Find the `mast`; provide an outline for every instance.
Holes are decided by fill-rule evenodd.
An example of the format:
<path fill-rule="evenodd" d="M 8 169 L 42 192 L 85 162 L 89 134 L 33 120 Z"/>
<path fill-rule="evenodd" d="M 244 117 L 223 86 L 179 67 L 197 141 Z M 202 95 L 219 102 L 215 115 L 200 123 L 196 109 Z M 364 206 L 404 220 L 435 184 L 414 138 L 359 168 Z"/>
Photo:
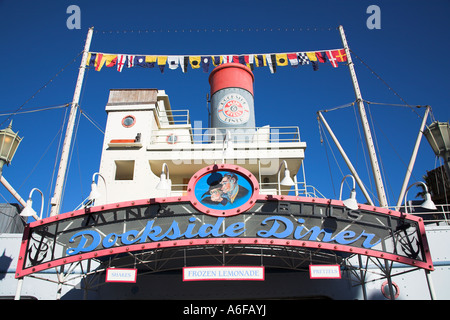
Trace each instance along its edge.
<path fill-rule="evenodd" d="M 51 209 L 50 216 L 54 216 L 60 213 L 62 192 L 67 169 L 69 155 L 75 122 L 78 110 L 78 106 L 82 86 L 84 78 L 85 68 L 93 33 L 93 26 L 88 31 L 86 39 L 80 67 L 70 112 L 63 146 L 61 156 L 55 188 L 53 196 L 51 200 Z"/>
<path fill-rule="evenodd" d="M 375 181 L 379 203 L 381 207 L 387 207 L 388 205 L 385 191 L 382 179 L 379 165 L 370 129 L 369 124 L 364 106 L 362 96 L 360 90 L 353 63 L 351 57 L 350 52 L 345 35 L 343 27 L 340 24 L 339 29 L 342 41 L 347 57 L 349 69 L 355 93 L 357 103 L 361 120 L 367 146 L 371 163 L 373 173 Z"/>
<path fill-rule="evenodd" d="M 430 110 L 430 106 L 426 106 L 426 109 L 422 122 L 416 141 L 410 160 L 405 176 L 400 194 L 397 203 L 396 208 L 397 212 L 400 208 L 402 202 L 403 200 L 407 201 L 404 198 L 408 184 L 410 179 L 417 155 L 420 144 L 423 134 L 427 119 Z"/>

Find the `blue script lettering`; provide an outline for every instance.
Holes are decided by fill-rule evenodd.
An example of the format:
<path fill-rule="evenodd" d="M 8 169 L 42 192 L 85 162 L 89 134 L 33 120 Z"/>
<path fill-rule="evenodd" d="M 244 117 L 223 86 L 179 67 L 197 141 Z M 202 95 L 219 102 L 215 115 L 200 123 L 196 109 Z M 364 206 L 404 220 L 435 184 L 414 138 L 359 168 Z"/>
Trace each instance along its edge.
<path fill-rule="evenodd" d="M 113 233 L 109 234 L 103 239 L 102 244 L 104 248 L 109 248 L 115 245 L 116 242 L 119 236 L 120 235 L 114 234 L 116 233 Z"/>
<path fill-rule="evenodd" d="M 268 221 L 274 220 L 273 224 L 270 230 L 266 231 L 267 230 L 261 230 L 257 232 L 257 235 L 261 237 L 267 238 L 268 237 L 274 236 L 278 238 L 285 238 L 292 234 L 293 229 L 293 225 L 291 221 L 288 219 L 284 217 L 278 216 L 275 216 L 264 219 L 261 224 L 266 226 Z M 278 232 L 277 232 L 280 227 L 284 228 L 284 230 L 282 229 Z M 283 226 L 282 227 L 278 221 L 282 222 Z"/>
<path fill-rule="evenodd" d="M 138 231 L 136 230 L 131 230 L 121 235 L 121 242 L 125 245 L 130 245 L 136 243 L 138 240 L 138 238 L 136 238 L 138 235 Z M 130 236 L 134 238 L 135 239 L 130 239 Z"/>
<path fill-rule="evenodd" d="M 148 221 L 145 227 L 139 231 L 137 230 L 129 230 L 121 234 L 112 233 L 102 236 L 99 232 L 92 230 L 84 230 L 76 233 L 70 238 L 69 243 L 78 243 L 76 247 L 70 248 L 66 250 L 66 255 L 73 255 L 84 252 L 89 252 L 95 250 L 100 245 L 104 248 L 110 248 L 116 245 L 130 245 L 138 243 L 156 242 L 165 239 L 173 240 L 183 238 L 188 239 L 196 237 L 202 238 L 209 237 L 237 237 L 243 234 L 246 230 L 244 222 L 231 223 L 228 227 L 224 227 L 226 218 L 222 217 L 217 218 L 214 224 L 205 223 L 199 225 L 199 219 L 190 216 L 188 224 L 181 229 L 178 221 L 174 219 L 169 227 L 164 229 L 161 226 L 155 225 L 155 220 Z M 366 248 L 370 248 L 381 242 L 381 238 L 374 242 L 376 235 L 371 233 L 366 233 L 364 229 L 359 234 L 350 230 L 344 230 L 337 233 L 333 236 L 333 231 L 329 229 L 317 226 L 313 226 L 308 229 L 304 226 L 305 220 L 299 218 L 296 222 L 286 217 L 280 216 L 272 216 L 265 219 L 261 222 L 261 226 L 271 225 L 256 232 L 256 236 L 264 238 L 274 237 L 281 239 L 287 238 L 296 239 L 306 239 L 310 241 L 332 242 L 333 241 L 339 244 L 346 245 L 352 244 L 359 240 L 365 239 L 362 243 L 362 247 Z"/>
<path fill-rule="evenodd" d="M 262 225 L 266 225 L 268 221 L 273 221 L 272 227 L 268 230 L 261 230 L 257 232 L 257 235 L 264 238 L 270 237 L 285 238 L 289 236 L 293 233 L 293 238 L 298 240 L 306 237 L 310 241 L 316 241 L 329 242 L 334 241 L 342 245 L 351 244 L 355 242 L 362 237 L 366 237 L 362 245 L 365 248 L 370 248 L 381 242 L 381 239 L 374 243 L 370 243 L 376 235 L 366 233 L 364 229 L 357 237 L 355 232 L 351 231 L 342 231 L 338 233 L 333 237 L 332 234 L 332 230 L 326 228 L 322 230 L 319 226 L 314 226 L 302 233 L 305 228 L 304 226 L 297 226 L 294 231 L 294 224 L 290 219 L 280 216 L 272 216 L 262 221 Z M 296 220 L 301 224 L 305 222 L 304 218 Z M 323 236 L 320 241 L 319 236 Z"/>
<path fill-rule="evenodd" d="M 70 248 L 66 250 L 66 254 L 69 255 L 73 255 L 77 254 L 81 252 L 88 252 L 93 250 L 100 244 L 101 240 L 100 234 L 98 232 L 91 230 L 85 230 L 79 232 L 75 234 L 70 238 L 69 243 L 74 243 L 76 238 L 81 237 L 80 241 L 77 247 L 75 248 Z M 86 246 L 86 245 L 90 239 L 86 236 L 91 236 L 91 242 L 90 244 Z"/>
<path fill-rule="evenodd" d="M 246 231 L 245 226 L 246 225 L 242 222 L 232 223 L 229 227 L 227 227 L 225 231 L 225 235 L 231 237 L 235 237 L 240 235 Z"/>
<path fill-rule="evenodd" d="M 223 235 L 225 233 L 221 233 L 219 229 L 223 222 L 225 218 L 222 217 L 217 219 L 216 223 L 214 225 L 210 224 L 203 224 L 200 228 L 198 232 L 198 235 L 203 238 L 208 236 L 211 235 L 214 237 L 219 237 Z"/>

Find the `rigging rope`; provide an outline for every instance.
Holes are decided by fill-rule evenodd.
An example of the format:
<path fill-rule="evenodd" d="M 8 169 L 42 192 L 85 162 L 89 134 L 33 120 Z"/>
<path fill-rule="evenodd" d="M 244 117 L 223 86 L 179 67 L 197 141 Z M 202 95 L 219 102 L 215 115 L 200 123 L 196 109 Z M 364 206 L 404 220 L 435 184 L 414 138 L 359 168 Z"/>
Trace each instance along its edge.
<path fill-rule="evenodd" d="M 381 154 L 378 142 L 377 135 L 375 130 L 374 121 L 373 117 L 372 117 L 369 105 L 367 107 L 372 128 L 374 141 L 377 152 L 379 156 L 379 162 L 381 167 L 380 169 L 382 176 L 383 183 L 386 185 L 386 181 L 387 181 L 390 187 L 391 193 L 393 192 L 392 189 L 390 182 L 386 177 L 385 172 L 384 164 L 382 160 Z M 385 192 L 387 198 L 387 202 L 390 203 L 389 194 L 388 192 Z"/>
<path fill-rule="evenodd" d="M 311 27 L 308 26 L 304 27 L 238 27 L 240 28 L 234 27 L 199 28 L 201 27 L 193 28 L 186 28 L 168 29 L 164 28 L 154 29 L 121 30 L 99 30 L 95 29 L 93 33 L 100 34 L 135 34 L 164 33 L 205 33 L 226 32 L 224 33 L 233 32 L 290 32 L 331 31 L 337 30 L 337 27 Z"/>
<path fill-rule="evenodd" d="M 355 121 L 358 131 L 358 136 L 364 160 L 365 168 L 366 168 L 366 172 L 369 182 L 370 188 L 365 184 L 364 183 L 367 192 L 370 193 L 371 199 L 374 199 L 371 201 L 378 201 L 379 204 L 379 202 L 377 194 L 373 191 L 374 187 L 372 179 L 372 175 L 370 172 L 370 167 L 368 161 L 367 155 L 366 153 L 367 151 L 364 145 L 364 139 L 363 139 L 359 120 L 358 122 L 358 117 L 356 107 L 354 107 L 353 110 Z M 356 166 L 357 168 L 358 166 L 358 160 Z M 356 154 L 358 155 L 358 151 Z"/>
<path fill-rule="evenodd" d="M 334 195 L 334 198 L 336 198 L 336 194 L 333 177 L 330 163 L 328 153 L 326 145 L 325 148 L 325 152 L 328 166 L 330 175 L 330 178 Z M 324 142 L 322 133 L 323 129 L 322 129 L 320 120 L 318 117 L 318 123 L 320 139 L 322 146 Z"/>
<path fill-rule="evenodd" d="M 64 199 L 64 196 L 70 169 L 73 154 L 74 148 L 75 150 L 75 145 L 77 141 L 77 134 L 81 117 L 79 116 L 78 115 L 74 125 L 73 140 L 73 142 L 69 151 L 68 159 L 68 163 L 67 167 L 68 169 L 65 175 L 65 177 L 61 194 L 61 199 L 62 199 Z M 63 202 L 63 201 L 64 200 L 61 200 L 61 206 Z"/>
<path fill-rule="evenodd" d="M 9 116 L 13 115 L 22 114 L 34 113 L 38 112 L 51 110 L 63 108 L 70 106 L 70 103 L 65 103 L 65 104 L 50 106 L 45 106 L 41 108 L 43 109 L 36 109 L 19 112 L 16 111 L 11 113 L 6 113 L 0 114 L 0 116 Z"/>
<path fill-rule="evenodd" d="M 9 117 L 4 120 L 4 121 L 0 123 L 0 127 L 6 122 L 8 122 L 11 118 L 13 116 L 19 112 L 23 107 L 39 93 L 45 88 L 61 73 L 79 57 L 83 52 L 84 51 L 82 51 L 71 61 L 67 64 L 59 71 L 47 82 L 40 88 L 29 98 L 20 106 L 16 109 L 16 111 L 9 115 Z"/>
<path fill-rule="evenodd" d="M 379 146 L 375 131 L 375 124 L 377 124 L 377 128 L 381 131 L 383 135 L 403 165 L 407 168 L 407 164 L 403 160 L 391 142 L 388 137 L 382 129 L 376 122 L 374 118 L 371 114 L 370 108 L 370 104 L 375 105 L 380 105 L 400 107 L 406 107 L 412 109 L 412 110 L 426 107 L 428 106 L 419 106 L 421 105 L 412 106 L 408 104 L 399 104 L 376 102 L 364 100 L 362 102 L 366 102 L 369 110 L 368 112 L 373 130 L 374 136 L 374 140 L 378 155 L 380 152 Z M 370 186 L 370 193 L 374 196 L 372 180 L 365 147 L 363 142 L 361 130 L 359 124 L 357 113 L 355 108 L 353 108 L 356 123 L 357 123 L 358 134 L 359 140 L 362 146 L 362 150 Z M 393 198 L 393 189 L 390 181 L 388 177 L 386 177 L 384 165 L 381 158 L 380 159 L 381 170 L 383 177 L 383 181 L 389 185 L 390 193 Z M 355 102 L 350 103 L 339 106 L 329 109 L 322 110 L 322 112 L 326 112 L 333 111 L 346 108 L 355 105 Z M 356 167 L 358 167 L 358 161 L 356 161 Z M 417 180 L 419 180 L 414 175 L 412 176 Z M 321 142 L 323 142 L 323 139 L 321 135 Z M 373 199 L 377 199 L 376 195 Z M 422 118 L 424 116 L 419 116 Z M 358 152 L 355 154 L 358 155 Z M 418 113 L 414 111 L 416 114 Z"/>
<path fill-rule="evenodd" d="M 371 68 L 353 51 L 350 48 L 350 51 L 364 66 L 370 70 L 373 75 L 374 75 L 387 86 L 389 90 L 393 92 L 399 99 L 405 103 L 405 105 L 409 107 L 419 118 L 423 119 L 423 116 L 417 113 L 412 106 L 407 103 L 396 91 L 389 86 L 385 80 L 384 80 Z"/>
<path fill-rule="evenodd" d="M 60 129 L 49 144 L 46 149 L 41 156 L 28 175 L 19 187 L 18 190 L 20 190 L 36 169 L 39 164 L 44 157 L 46 155 L 50 148 L 53 144 L 55 140 L 60 134 L 62 130 L 62 126 Z"/>
<path fill-rule="evenodd" d="M 53 170 L 51 177 L 50 186 L 48 191 L 49 193 L 48 199 L 51 199 L 53 196 L 52 191 L 54 188 L 55 179 L 56 175 L 55 174 L 57 169 L 58 163 L 59 153 L 60 155 L 63 139 L 63 134 L 60 134 L 60 137 L 57 150 L 55 157 L 55 160 Z M 67 108 L 63 118 L 61 124 L 60 132 L 62 133 L 64 127 L 68 117 L 68 112 L 69 108 Z M 51 209 L 51 201 L 47 201 L 47 215 Z"/>
<path fill-rule="evenodd" d="M 320 110 L 319 112 L 328 112 L 337 110 L 349 107 L 354 105 L 356 101 L 352 101 L 354 102 L 349 103 L 339 106 L 335 107 L 331 109 Z"/>
<path fill-rule="evenodd" d="M 80 109 L 81 115 L 82 115 L 90 122 L 104 135 L 106 133 L 99 127 L 101 126 L 97 124 L 84 110 Z"/>

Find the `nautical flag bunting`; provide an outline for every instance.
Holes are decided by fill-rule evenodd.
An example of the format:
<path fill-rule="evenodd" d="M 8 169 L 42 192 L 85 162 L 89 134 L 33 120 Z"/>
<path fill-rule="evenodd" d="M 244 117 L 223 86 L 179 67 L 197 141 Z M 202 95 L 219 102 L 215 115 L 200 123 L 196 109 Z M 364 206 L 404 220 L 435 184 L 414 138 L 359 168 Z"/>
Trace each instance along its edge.
<path fill-rule="evenodd" d="M 89 52 L 86 66 L 94 68 L 96 71 L 100 71 L 103 67 L 116 67 L 120 73 L 124 67 L 129 68 L 135 67 L 152 68 L 157 65 L 163 74 L 166 66 L 167 65 L 171 71 L 177 69 L 179 65 L 183 73 L 186 73 L 189 66 L 193 69 L 197 69 L 201 68 L 206 73 L 213 68 L 226 63 L 239 63 L 246 66 L 252 70 L 255 68 L 268 66 L 271 73 L 275 73 L 278 67 L 290 65 L 296 68 L 304 65 L 311 64 L 315 72 L 319 67 L 319 63 L 330 63 L 334 68 L 338 67 L 338 63 L 347 63 L 347 56 L 344 49 L 327 50 L 302 52 L 258 54 L 224 55 L 201 55 L 184 56 L 172 55 L 168 56 L 164 55 L 145 55 L 109 54 L 97 52 Z"/>

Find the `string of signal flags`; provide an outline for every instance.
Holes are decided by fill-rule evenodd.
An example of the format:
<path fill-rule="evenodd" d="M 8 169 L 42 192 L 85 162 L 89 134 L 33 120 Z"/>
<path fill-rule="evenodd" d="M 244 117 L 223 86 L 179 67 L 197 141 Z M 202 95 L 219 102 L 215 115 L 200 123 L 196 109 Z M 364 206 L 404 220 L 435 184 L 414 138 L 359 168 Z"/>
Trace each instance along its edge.
<path fill-rule="evenodd" d="M 96 71 L 100 71 L 103 67 L 112 68 L 116 68 L 120 73 L 125 68 L 141 67 L 142 68 L 153 68 L 158 67 L 162 74 L 167 68 L 174 70 L 180 67 L 183 73 L 187 72 L 189 68 L 194 69 L 202 69 L 206 74 L 212 66 L 212 68 L 225 63 L 239 63 L 247 66 L 252 70 L 259 67 L 269 67 L 270 73 L 275 73 L 277 68 L 290 65 L 295 68 L 306 65 L 311 65 L 314 71 L 318 71 L 320 63 L 329 63 L 335 68 L 341 63 L 347 62 L 347 56 L 344 49 L 327 50 L 303 52 L 261 54 L 225 55 L 146 55 L 124 54 L 115 54 L 95 52 L 89 52 L 86 66 L 93 67 Z"/>

